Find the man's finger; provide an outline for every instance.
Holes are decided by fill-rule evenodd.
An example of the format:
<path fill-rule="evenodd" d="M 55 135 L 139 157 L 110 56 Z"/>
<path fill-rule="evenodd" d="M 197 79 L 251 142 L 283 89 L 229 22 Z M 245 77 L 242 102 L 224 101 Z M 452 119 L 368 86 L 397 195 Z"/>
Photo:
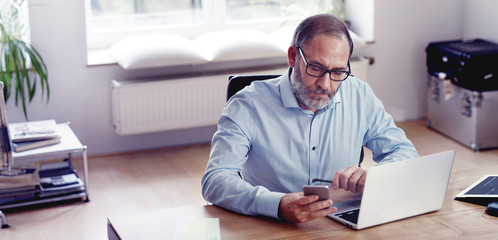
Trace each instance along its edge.
<path fill-rule="evenodd" d="M 297 204 L 302 205 L 310 204 L 311 203 L 315 202 L 320 198 L 316 195 L 312 195 L 304 196 L 303 194 L 303 197 L 300 197 L 297 202 Z"/>
<path fill-rule="evenodd" d="M 359 191 L 358 186 L 360 180 L 363 174 L 361 169 L 356 169 L 356 170 L 349 179 L 349 190 L 352 192 L 357 192 Z"/>
<path fill-rule="evenodd" d="M 333 180 L 332 187 L 336 190 L 341 188 L 347 191 L 358 192 L 363 192 L 364 179 L 362 179 L 366 172 L 361 168 L 356 165 L 354 165 L 341 170 L 336 173 Z"/>
<path fill-rule="evenodd" d="M 363 174 L 360 179 L 357 185 L 357 192 L 363 192 L 365 184 L 366 176 L 366 174 Z"/>
<path fill-rule="evenodd" d="M 354 187 L 356 186 L 350 185 L 350 179 L 351 177 L 357 169 L 359 167 L 355 166 L 352 166 L 345 169 L 341 172 L 340 181 L 340 187 L 348 191 Z"/>

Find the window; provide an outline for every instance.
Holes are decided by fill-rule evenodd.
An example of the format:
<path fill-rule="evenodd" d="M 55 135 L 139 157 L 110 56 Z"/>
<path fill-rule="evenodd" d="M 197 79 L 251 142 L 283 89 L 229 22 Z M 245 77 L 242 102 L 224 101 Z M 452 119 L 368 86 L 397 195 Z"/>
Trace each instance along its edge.
<path fill-rule="evenodd" d="M 202 0 L 183 1 L 173 0 L 168 1 L 152 0 L 91 0 L 91 14 L 89 23 L 92 31 L 96 33 L 127 31 L 131 30 L 150 29 L 164 27 L 175 27 L 202 24 L 204 11 L 202 3 Z"/>
<path fill-rule="evenodd" d="M 296 0 L 254 0 L 252 1 L 248 0 L 226 0 L 225 3 L 226 6 L 225 23 L 234 23 L 248 21 L 275 20 L 293 20 L 303 18 L 312 14 L 317 13 L 331 11 L 331 1 L 317 0 L 300 1 Z"/>
<path fill-rule="evenodd" d="M 336 1 L 341 4 L 344 0 L 309 0 L 305 1 L 299 0 L 87 0 L 87 40 L 89 48 L 105 48 L 110 46 L 118 40 L 134 35 L 164 32 L 178 34 L 191 38 L 207 32 L 226 29 L 243 28 L 251 28 L 269 32 L 288 24 L 296 24 L 304 18 L 310 15 L 323 12 L 333 12 Z M 335 10 L 340 9 L 336 6 Z"/>

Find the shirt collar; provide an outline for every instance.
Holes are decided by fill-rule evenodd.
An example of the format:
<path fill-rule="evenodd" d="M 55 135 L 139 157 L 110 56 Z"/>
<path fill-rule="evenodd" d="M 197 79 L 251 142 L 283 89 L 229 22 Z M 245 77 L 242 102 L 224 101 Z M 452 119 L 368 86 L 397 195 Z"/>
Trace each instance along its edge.
<path fill-rule="evenodd" d="M 290 82 L 290 75 L 292 71 L 292 68 L 288 68 L 284 75 L 282 75 L 280 82 L 280 86 L 281 98 L 283 105 L 287 108 L 299 108 L 299 106 L 296 98 L 292 90 Z"/>
<path fill-rule="evenodd" d="M 289 108 L 301 108 L 298 104 L 297 100 L 292 90 L 290 80 L 290 75 L 292 71 L 292 68 L 288 68 L 284 75 L 283 74 L 280 80 L 280 85 L 281 99 L 284 106 L 284 107 Z M 342 102 L 342 93 L 341 88 L 343 84 L 342 82 L 338 90 L 333 98 L 331 103 L 322 109 L 317 112 L 322 112 L 334 107 L 335 105 L 336 104 Z"/>

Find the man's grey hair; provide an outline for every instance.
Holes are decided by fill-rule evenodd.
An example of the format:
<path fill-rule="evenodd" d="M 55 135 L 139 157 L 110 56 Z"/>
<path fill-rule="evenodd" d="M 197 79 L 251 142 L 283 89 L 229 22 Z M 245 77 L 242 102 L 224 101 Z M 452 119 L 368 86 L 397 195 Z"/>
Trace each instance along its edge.
<path fill-rule="evenodd" d="M 320 14 L 311 16 L 302 21 L 295 30 L 292 42 L 293 46 L 301 48 L 305 48 L 306 44 L 314 37 L 318 35 L 323 34 L 336 37 L 345 40 L 349 41 L 350 50 L 349 57 L 350 59 L 353 51 L 353 42 L 349 33 L 347 26 L 343 21 L 336 17 L 332 15 L 328 14 Z"/>

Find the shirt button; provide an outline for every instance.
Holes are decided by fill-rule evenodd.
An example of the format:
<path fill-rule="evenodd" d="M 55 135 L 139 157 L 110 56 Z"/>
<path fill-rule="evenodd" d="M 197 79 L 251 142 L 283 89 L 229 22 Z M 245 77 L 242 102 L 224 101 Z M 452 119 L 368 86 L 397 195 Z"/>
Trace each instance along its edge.
<path fill-rule="evenodd" d="M 315 145 L 314 147 L 312 147 L 313 152 L 316 148 Z"/>

